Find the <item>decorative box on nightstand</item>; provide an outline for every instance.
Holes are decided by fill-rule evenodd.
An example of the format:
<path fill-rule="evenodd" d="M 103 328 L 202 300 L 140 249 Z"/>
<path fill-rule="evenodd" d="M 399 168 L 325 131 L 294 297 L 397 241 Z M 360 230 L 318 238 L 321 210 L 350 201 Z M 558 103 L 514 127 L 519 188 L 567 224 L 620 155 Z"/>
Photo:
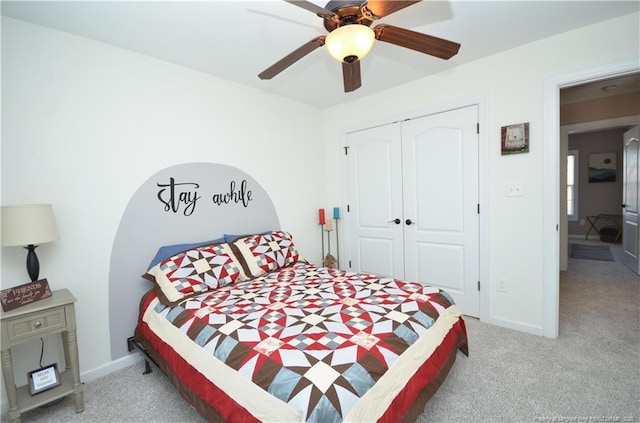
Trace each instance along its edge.
<path fill-rule="evenodd" d="M 7 312 L 2 312 L 0 316 L 1 322 L 1 359 L 3 376 L 9 404 L 9 417 L 11 422 L 20 422 L 22 413 L 71 394 L 75 394 L 75 406 L 78 413 L 84 411 L 83 394 L 83 388 L 80 380 L 74 303 L 77 299 L 66 289 L 52 291 L 52 296 Z M 29 385 L 17 388 L 15 384 L 11 347 L 57 333 L 62 334 L 65 363 L 65 370 L 60 373 L 60 385 L 34 395 L 30 394 Z"/>

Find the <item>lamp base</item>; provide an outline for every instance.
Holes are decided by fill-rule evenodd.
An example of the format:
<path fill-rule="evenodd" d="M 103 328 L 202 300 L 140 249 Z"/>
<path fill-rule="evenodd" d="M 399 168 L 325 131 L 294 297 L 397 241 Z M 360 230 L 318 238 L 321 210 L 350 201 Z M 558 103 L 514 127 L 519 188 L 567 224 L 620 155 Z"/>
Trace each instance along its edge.
<path fill-rule="evenodd" d="M 35 252 L 36 245 L 31 244 L 24 248 L 28 250 L 26 265 L 28 274 L 32 282 L 38 281 L 39 271 L 39 261 L 37 256 Z"/>

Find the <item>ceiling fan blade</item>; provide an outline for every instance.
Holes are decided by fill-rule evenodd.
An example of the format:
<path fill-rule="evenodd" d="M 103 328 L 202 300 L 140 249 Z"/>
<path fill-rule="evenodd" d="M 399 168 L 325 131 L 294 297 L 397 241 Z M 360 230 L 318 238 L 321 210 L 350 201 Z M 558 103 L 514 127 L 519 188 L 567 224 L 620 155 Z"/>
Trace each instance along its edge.
<path fill-rule="evenodd" d="M 396 1 L 369 0 L 363 5 L 362 9 L 365 16 L 371 20 L 376 20 L 412 5 L 421 1 L 422 0 Z"/>
<path fill-rule="evenodd" d="M 298 0 L 285 0 L 286 2 L 302 8 L 315 14 L 320 17 L 325 18 L 337 18 L 337 15 L 331 11 L 316 5 L 308 1 Z"/>
<path fill-rule="evenodd" d="M 385 24 L 381 24 L 373 28 L 376 39 L 390 43 L 444 59 L 448 59 L 457 54 L 461 44 L 406 29 Z"/>
<path fill-rule="evenodd" d="M 325 44 L 325 36 L 319 36 L 306 43 L 283 58 L 262 72 L 257 76 L 261 79 L 271 79 L 284 70 L 311 52 Z"/>
<path fill-rule="evenodd" d="M 361 86 L 361 81 L 360 62 L 361 61 L 357 60 L 351 63 L 343 62 L 342 63 L 344 90 L 346 92 L 351 92 L 355 90 Z"/>

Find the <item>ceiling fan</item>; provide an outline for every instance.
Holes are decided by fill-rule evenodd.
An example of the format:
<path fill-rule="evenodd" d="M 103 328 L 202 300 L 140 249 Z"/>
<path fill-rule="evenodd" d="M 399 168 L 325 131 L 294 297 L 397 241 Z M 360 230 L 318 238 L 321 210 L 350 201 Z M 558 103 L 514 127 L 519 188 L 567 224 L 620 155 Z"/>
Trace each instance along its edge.
<path fill-rule="evenodd" d="M 329 35 L 316 37 L 301 46 L 259 74 L 259 79 L 271 79 L 296 62 L 316 49 L 326 44 L 331 55 L 342 63 L 344 92 L 352 92 L 361 86 L 360 61 L 370 50 L 375 39 L 417 51 L 446 60 L 458 53 L 461 44 L 391 25 L 383 24 L 370 28 L 373 22 L 416 3 L 422 0 L 402 1 L 398 0 L 386 1 L 367 0 L 329 1 L 324 8 L 307 1 L 293 0 L 284 0 L 287 2 L 312 12 L 323 19 L 325 28 L 329 31 Z"/>

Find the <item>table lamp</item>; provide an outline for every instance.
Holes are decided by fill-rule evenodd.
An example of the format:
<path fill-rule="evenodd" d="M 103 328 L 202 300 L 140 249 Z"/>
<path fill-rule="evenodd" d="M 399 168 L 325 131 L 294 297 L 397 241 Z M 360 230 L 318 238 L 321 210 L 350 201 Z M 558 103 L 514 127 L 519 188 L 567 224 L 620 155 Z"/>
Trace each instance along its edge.
<path fill-rule="evenodd" d="M 52 205 L 48 204 L 32 204 L 28 205 L 1 206 L 1 219 L 2 241 L 2 246 L 24 246 L 28 251 L 26 263 L 27 271 L 32 282 L 38 280 L 39 270 L 39 262 L 35 250 L 38 245 L 56 240 L 59 238 Z"/>

